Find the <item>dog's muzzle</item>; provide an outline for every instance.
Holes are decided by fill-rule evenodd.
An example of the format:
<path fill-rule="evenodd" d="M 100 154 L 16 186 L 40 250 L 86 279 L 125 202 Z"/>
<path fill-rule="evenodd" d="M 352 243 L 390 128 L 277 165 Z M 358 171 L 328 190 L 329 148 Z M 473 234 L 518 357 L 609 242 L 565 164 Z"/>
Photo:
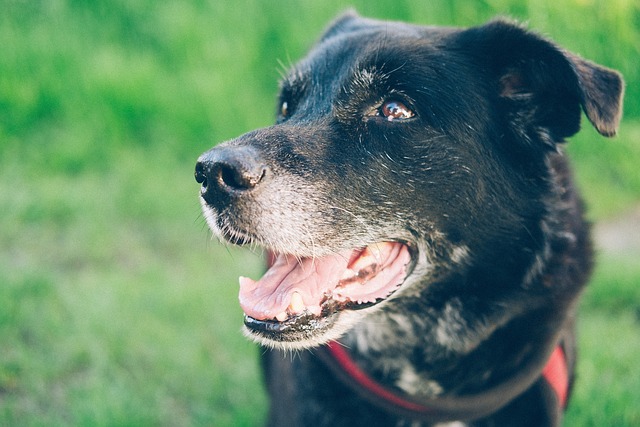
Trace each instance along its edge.
<path fill-rule="evenodd" d="M 264 231 L 251 225 L 268 223 L 274 236 L 281 231 L 282 224 L 271 224 L 264 210 L 265 202 L 277 203 L 266 195 L 277 180 L 274 173 L 261 158 L 259 151 L 251 146 L 230 142 L 204 153 L 198 160 L 195 171 L 195 179 L 201 186 L 201 195 L 207 220 L 215 233 L 233 244 L 253 243 L 264 246 L 271 255 L 270 267 L 259 280 L 240 277 L 239 302 L 246 316 L 245 325 L 249 331 L 271 341 L 282 342 L 306 341 L 331 329 L 341 313 L 368 308 L 385 300 L 399 289 L 415 266 L 415 252 L 408 242 L 389 239 L 345 249 L 332 249 L 321 255 L 301 254 L 287 248 L 272 246 L 273 236 L 265 236 Z M 286 204 L 272 208 L 288 209 Z"/>

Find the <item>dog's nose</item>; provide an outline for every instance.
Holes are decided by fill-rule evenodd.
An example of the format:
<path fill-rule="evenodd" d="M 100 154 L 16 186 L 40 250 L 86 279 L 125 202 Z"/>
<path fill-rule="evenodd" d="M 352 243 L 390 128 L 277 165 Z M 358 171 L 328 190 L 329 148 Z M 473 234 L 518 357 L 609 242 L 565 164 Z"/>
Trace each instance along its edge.
<path fill-rule="evenodd" d="M 203 154 L 198 160 L 195 170 L 195 180 L 202 185 L 201 191 L 204 198 L 209 202 L 218 195 L 236 192 L 245 192 L 255 189 L 264 178 L 267 172 L 267 168 L 256 151 L 250 147 L 220 147 L 211 150 Z"/>

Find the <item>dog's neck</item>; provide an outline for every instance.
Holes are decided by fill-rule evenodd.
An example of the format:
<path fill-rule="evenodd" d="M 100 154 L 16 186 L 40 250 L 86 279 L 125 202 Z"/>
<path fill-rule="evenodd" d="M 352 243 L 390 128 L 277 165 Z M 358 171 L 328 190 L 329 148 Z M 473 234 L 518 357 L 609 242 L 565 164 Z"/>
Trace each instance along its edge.
<path fill-rule="evenodd" d="M 495 306 L 493 319 L 475 313 L 471 302 L 456 298 L 444 303 L 440 309 L 422 308 L 414 313 L 393 311 L 391 307 L 372 316 L 372 320 L 355 328 L 341 340 L 356 362 L 377 381 L 412 396 L 430 398 L 445 395 L 473 393 L 486 388 L 488 384 L 496 384 L 520 371 L 523 361 L 533 358 L 540 352 L 548 351 L 556 337 L 543 335 L 534 329 L 540 318 L 554 315 L 541 311 L 527 315 L 520 319 L 505 318 Z M 519 331 L 520 336 L 513 339 L 505 339 L 513 331 Z"/>
<path fill-rule="evenodd" d="M 365 400 L 377 407 L 382 408 L 398 416 L 424 421 L 432 422 L 448 421 L 452 419 L 476 419 L 493 413 L 505 405 L 542 377 L 544 385 L 539 386 L 546 388 L 555 403 L 548 407 L 548 411 L 558 414 L 565 407 L 569 390 L 569 381 L 568 368 L 565 351 L 562 345 L 558 344 L 547 359 L 543 368 L 537 366 L 540 360 L 534 360 L 524 366 L 520 373 L 492 387 L 474 395 L 437 397 L 433 398 L 420 398 L 416 396 L 400 394 L 376 382 L 354 362 L 347 349 L 337 342 L 330 342 L 318 354 L 334 374 Z M 537 356 L 545 354 L 543 349 Z"/>

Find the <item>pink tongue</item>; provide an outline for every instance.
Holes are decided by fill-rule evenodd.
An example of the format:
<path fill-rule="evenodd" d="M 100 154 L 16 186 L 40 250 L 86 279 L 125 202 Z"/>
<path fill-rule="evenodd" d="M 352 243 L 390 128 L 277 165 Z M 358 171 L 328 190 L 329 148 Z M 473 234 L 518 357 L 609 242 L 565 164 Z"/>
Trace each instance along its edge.
<path fill-rule="evenodd" d="M 384 298 L 402 282 L 405 276 L 405 267 L 410 261 L 410 256 L 406 246 L 398 243 L 387 243 L 379 255 L 377 271 L 365 278 L 353 280 L 342 280 L 348 268 L 357 265 L 362 254 L 366 254 L 367 250 L 352 250 L 319 258 L 305 258 L 299 259 L 290 255 L 278 255 L 273 264 L 259 281 L 241 277 L 239 298 L 241 307 L 247 315 L 259 320 L 273 319 L 279 314 L 285 312 L 291 303 L 291 295 L 295 292 L 299 293 L 307 310 L 314 315 L 320 315 L 322 303 L 327 295 L 338 301 L 373 302 L 378 298 Z"/>
<path fill-rule="evenodd" d="M 330 292 L 338 283 L 342 274 L 346 269 L 353 251 L 343 252 L 344 253 L 318 258 L 305 258 L 299 259 L 290 255 L 278 255 L 274 263 L 259 281 L 244 278 L 240 278 L 240 289 L 239 298 L 241 307 L 247 315 L 259 320 L 270 319 L 282 312 L 289 306 L 292 292 L 296 291 L 300 293 L 304 303 L 310 311 L 316 315 L 320 314 L 320 304 L 325 294 Z"/>

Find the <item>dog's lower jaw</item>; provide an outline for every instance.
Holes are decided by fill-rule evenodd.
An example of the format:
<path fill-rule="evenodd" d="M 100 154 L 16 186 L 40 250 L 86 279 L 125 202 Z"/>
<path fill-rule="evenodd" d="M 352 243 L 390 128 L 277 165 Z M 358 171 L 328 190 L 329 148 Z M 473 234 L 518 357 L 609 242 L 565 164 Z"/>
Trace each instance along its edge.
<path fill-rule="evenodd" d="M 323 345 L 331 341 L 337 340 L 361 321 L 366 314 L 362 311 L 346 310 L 335 314 L 330 324 L 321 329 L 316 329 L 300 332 L 294 336 L 290 336 L 286 338 L 276 338 L 272 335 L 257 330 L 249 327 L 245 324 L 242 329 L 244 335 L 248 338 L 264 347 L 272 349 L 278 349 L 286 352 L 310 349 Z M 378 307 L 371 307 L 365 310 L 374 310 Z"/>

